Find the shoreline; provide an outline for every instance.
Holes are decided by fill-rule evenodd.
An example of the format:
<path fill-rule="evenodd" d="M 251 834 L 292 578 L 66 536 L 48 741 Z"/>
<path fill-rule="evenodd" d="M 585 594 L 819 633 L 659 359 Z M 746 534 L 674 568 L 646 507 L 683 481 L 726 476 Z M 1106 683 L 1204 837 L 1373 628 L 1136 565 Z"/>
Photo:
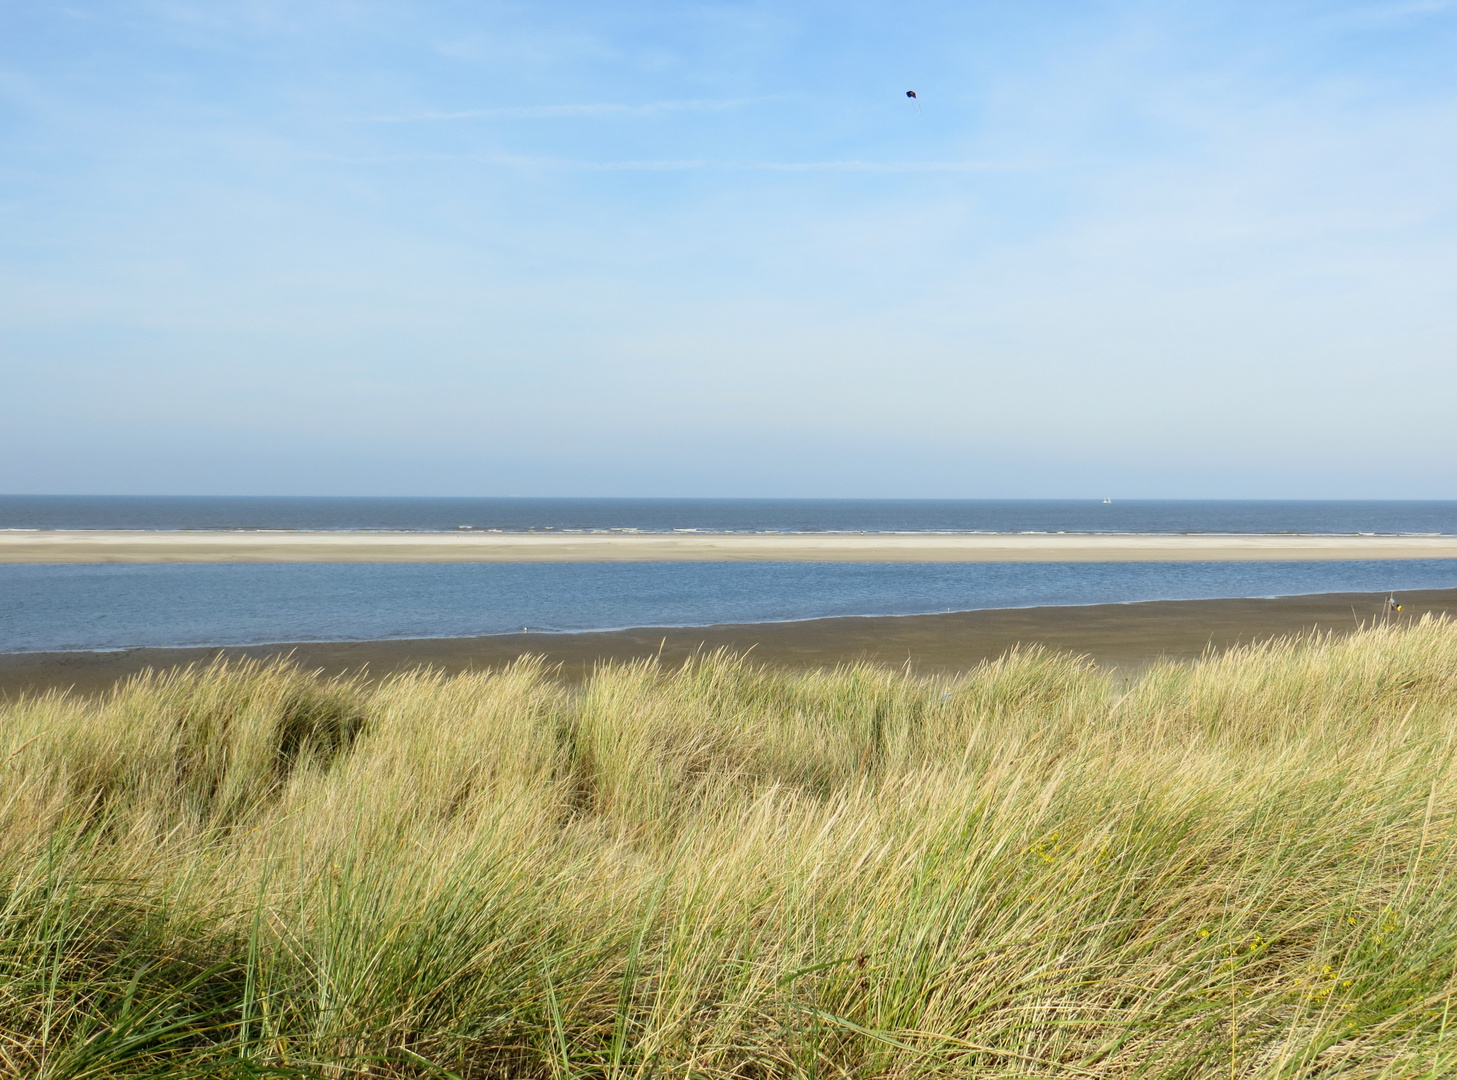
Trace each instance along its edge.
<path fill-rule="evenodd" d="M 811 616 L 727 623 L 661 623 L 569 630 L 523 628 L 522 632 L 504 631 L 469 634 L 420 635 L 394 638 L 308 639 L 231 643 L 122 646 L 87 648 L 0 651 L 0 659 L 30 655 L 81 656 L 123 654 L 149 650 L 222 652 L 231 650 L 288 649 L 360 645 L 387 646 L 393 643 L 480 642 L 519 637 L 547 640 L 555 638 L 586 638 L 616 634 L 717 632 L 726 629 L 754 629 L 792 627 L 799 624 L 840 623 L 870 620 L 888 621 L 1002 613 L 1070 612 L 1092 608 L 1127 608 L 1161 604 L 1206 604 L 1241 601 L 1264 602 L 1296 601 L 1337 596 L 1359 597 L 1370 604 L 1391 594 L 1403 597 L 1445 592 L 1450 590 L 1394 590 L 1374 593 L 1293 593 L 1262 596 L 1110 601 L 1060 604 L 1033 604 L 983 608 L 948 609 L 940 611 Z M 1457 603 L 1452 614 L 1457 618 Z"/>
<path fill-rule="evenodd" d="M 599 664 L 657 657 L 676 666 L 697 653 L 721 648 L 748 654 L 770 667 L 803 670 L 863 661 L 932 675 L 961 673 L 1020 644 L 1085 655 L 1104 668 L 1131 676 L 1160 659 L 1188 660 L 1239 645 L 1310 632 L 1341 634 L 1391 618 L 1404 624 L 1430 615 L 1457 617 L 1457 589 L 1401 592 L 1402 613 L 1387 616 L 1384 593 L 1323 593 L 1273 598 L 1152 601 L 1070 606 L 991 609 L 923 615 L 860 616 L 692 627 L 640 627 L 610 631 L 516 633 L 478 637 L 287 643 L 224 647 L 140 648 L 106 652 L 0 653 L 0 697 L 64 689 L 93 694 L 148 668 L 162 669 L 224 657 L 259 659 L 290 654 L 300 665 L 332 674 L 363 671 L 373 678 L 426 665 L 449 673 L 500 668 L 523 655 L 541 655 L 566 681 L 581 681 Z"/>
<path fill-rule="evenodd" d="M 794 534 L 674 533 L 630 534 L 287 532 L 14 531 L 0 532 L 0 564 L 314 563 L 771 561 L 784 562 L 1128 562 L 1347 561 L 1457 559 L 1457 535 L 1176 534 L 798 533 Z"/>

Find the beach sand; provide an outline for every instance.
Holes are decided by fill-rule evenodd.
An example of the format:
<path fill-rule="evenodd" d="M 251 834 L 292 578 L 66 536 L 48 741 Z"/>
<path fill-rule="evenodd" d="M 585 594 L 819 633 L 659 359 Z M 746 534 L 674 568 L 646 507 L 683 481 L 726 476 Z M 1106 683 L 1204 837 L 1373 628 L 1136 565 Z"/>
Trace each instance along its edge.
<path fill-rule="evenodd" d="M 1385 614 L 1386 594 L 1329 594 L 1271 599 L 1227 599 L 979 611 L 899 617 L 835 618 L 794 622 L 686 628 L 645 628 L 598 633 L 498 635 L 490 637 L 251 646 L 242 648 L 140 649 L 99 653 L 0 654 L 0 693 L 9 696 L 61 688 L 93 693 L 141 670 L 210 660 L 216 656 L 267 657 L 290 652 L 301 665 L 331 673 L 365 670 L 374 677 L 427 664 L 448 672 L 497 668 L 525 654 L 543 655 L 567 680 L 579 680 L 598 663 L 659 656 L 672 665 L 699 651 L 726 647 L 778 668 L 814 668 L 862 660 L 928 674 L 957 673 L 1022 643 L 1085 654 L 1101 665 L 1131 675 L 1159 658 L 1182 660 L 1245 643 L 1316 630 L 1341 634 L 1388 617 L 1407 622 L 1428 613 L 1457 615 L 1457 589 L 1401 593 L 1402 613 Z"/>
<path fill-rule="evenodd" d="M 1457 536 L 1388 536 L 1096 534 L 702 534 L 503 534 L 481 533 L 22 531 L 0 531 L 0 563 L 478 562 L 671 561 L 967 562 L 1262 561 L 1421 559 L 1457 558 Z"/>

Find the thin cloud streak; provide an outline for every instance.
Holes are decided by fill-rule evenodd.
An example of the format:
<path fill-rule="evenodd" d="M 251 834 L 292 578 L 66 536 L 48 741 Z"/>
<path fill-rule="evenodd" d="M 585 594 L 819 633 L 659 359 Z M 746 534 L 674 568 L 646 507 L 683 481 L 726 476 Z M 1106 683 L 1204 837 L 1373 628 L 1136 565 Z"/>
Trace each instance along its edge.
<path fill-rule="evenodd" d="M 355 121 L 361 123 L 398 124 L 500 119 L 611 119 L 641 117 L 669 113 L 692 112 L 718 112 L 773 100 L 768 97 L 716 100 L 695 99 L 658 101 L 634 105 L 623 103 L 588 103 L 494 107 L 444 112 L 427 112 L 410 115 L 366 117 Z"/>
<path fill-rule="evenodd" d="M 1045 164 L 1025 162 L 971 161 L 882 161 L 842 160 L 797 162 L 729 161 L 701 159 L 635 160 L 595 162 L 529 156 L 460 154 L 348 155 L 307 153 L 302 157 L 353 164 L 396 164 L 414 162 L 471 161 L 487 165 L 568 172 L 663 172 L 692 170 L 800 173 L 847 173 L 890 174 L 1009 172 L 1046 168 Z"/>
<path fill-rule="evenodd" d="M 735 164 L 723 163 L 726 168 L 741 168 L 759 171 L 798 172 L 854 172 L 891 174 L 912 173 L 1013 171 L 1037 167 L 1028 163 L 967 161 L 957 162 L 885 162 L 845 160 L 813 162 L 787 163 L 764 162 Z"/>
<path fill-rule="evenodd" d="M 711 160 L 657 161 L 583 162 L 519 159 L 510 160 L 494 159 L 503 164 L 536 165 L 570 171 L 666 171 L 696 169 L 707 170 L 796 173 L 823 173 L 827 172 L 893 174 L 947 172 L 972 172 L 1005 171 L 1031 167 L 1020 163 L 986 162 L 886 162 L 847 160 L 835 161 L 787 162 L 717 161 Z"/>
<path fill-rule="evenodd" d="M 1354 27 L 1415 22 L 1430 17 L 1453 13 L 1455 4 L 1453 0 L 1402 0 L 1402 2 L 1380 4 L 1359 8 L 1334 15 L 1331 20 L 1336 24 Z"/>

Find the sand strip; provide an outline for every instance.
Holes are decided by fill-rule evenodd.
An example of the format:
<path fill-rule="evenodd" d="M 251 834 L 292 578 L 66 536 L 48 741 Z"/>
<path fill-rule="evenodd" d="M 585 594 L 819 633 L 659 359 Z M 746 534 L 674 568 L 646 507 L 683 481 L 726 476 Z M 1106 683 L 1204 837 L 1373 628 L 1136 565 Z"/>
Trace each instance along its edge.
<path fill-rule="evenodd" d="M 427 664 L 451 672 L 495 669 L 525 654 L 542 655 L 568 679 L 579 680 L 598 663 L 661 655 L 668 663 L 678 663 L 698 650 L 721 648 L 750 653 L 757 660 L 776 667 L 805 669 L 862 660 L 929 673 L 954 673 L 1001 654 L 1016 644 L 1037 644 L 1087 655 L 1101 664 L 1130 674 L 1159 658 L 1189 659 L 1238 644 L 1315 630 L 1342 634 L 1389 617 L 1404 623 L 1428 613 L 1457 616 L 1457 589 L 1402 593 L 1400 615 L 1385 614 L 1385 594 L 1330 594 L 1272 599 L 1207 600 L 980 611 L 918 616 L 822 619 L 798 622 L 568 634 L 517 634 L 471 638 L 273 645 L 223 649 L 140 649 L 103 653 L 0 654 L 0 696 L 70 687 L 85 692 L 99 691 L 138 671 L 208 660 L 219 655 L 264 657 L 291 652 L 301 664 L 333 673 L 365 669 L 376 676 Z"/>
<path fill-rule="evenodd" d="M 842 562 L 1116 562 L 1364 560 L 1457 558 L 1457 536 L 1172 535 L 1045 534 L 1021 535 L 909 534 L 555 534 L 293 532 L 0 531 L 0 563 L 470 562 L 771 561 Z"/>

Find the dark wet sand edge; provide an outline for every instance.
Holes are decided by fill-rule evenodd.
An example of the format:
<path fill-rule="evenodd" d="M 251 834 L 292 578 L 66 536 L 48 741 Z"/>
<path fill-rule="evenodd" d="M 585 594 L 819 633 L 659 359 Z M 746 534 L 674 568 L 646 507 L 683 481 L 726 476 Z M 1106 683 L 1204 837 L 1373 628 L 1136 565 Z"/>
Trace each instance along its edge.
<path fill-rule="evenodd" d="M 955 673 L 1023 643 L 1089 656 L 1102 666 L 1132 673 L 1161 658 L 1181 660 L 1251 642 L 1312 631 L 1343 633 L 1390 617 L 1405 623 L 1429 613 L 1457 616 L 1457 589 L 1402 592 L 1403 611 L 1393 616 L 1385 612 L 1386 593 L 1341 593 L 1266 599 L 1230 599 L 989 610 L 910 616 L 833 618 L 791 622 L 561 634 L 528 633 L 462 638 L 284 644 L 220 648 L 143 648 L 112 652 L 0 653 L 0 695 L 7 697 L 59 688 L 93 693 L 146 668 L 165 668 L 224 656 L 261 658 L 290 653 L 299 664 L 331 674 L 364 669 L 374 676 L 425 665 L 452 672 L 498 668 L 527 653 L 543 656 L 569 680 L 580 679 L 599 663 L 659 655 L 673 664 L 699 651 L 723 648 L 746 653 L 773 667 L 806 669 L 863 660 L 927 674 Z"/>

